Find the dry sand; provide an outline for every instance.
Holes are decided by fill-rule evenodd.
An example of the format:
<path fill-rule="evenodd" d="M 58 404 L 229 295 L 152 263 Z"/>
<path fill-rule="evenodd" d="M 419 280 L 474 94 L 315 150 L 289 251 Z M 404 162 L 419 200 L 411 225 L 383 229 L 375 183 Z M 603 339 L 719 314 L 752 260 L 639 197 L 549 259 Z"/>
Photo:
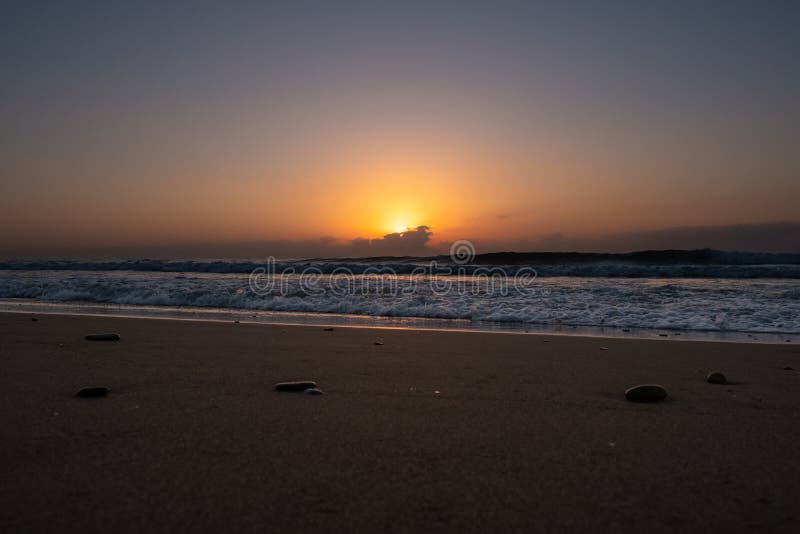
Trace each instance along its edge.
<path fill-rule="evenodd" d="M 224 323 L 44 315 L 2 313 L 0 319 L 0 531 L 323 531 L 500 530 L 797 531 L 800 525 L 800 370 L 800 351 L 796 344 L 766 345 L 373 329 L 270 326 Z M 657 405 L 625 402 L 623 392 L 629 385 L 654 381 L 668 388 L 670 399 Z M 274 382 L 314 378 L 325 396 L 273 392 Z M 112 387 L 108 398 L 76 399 L 73 393 L 87 384 Z M 82 338 L 92 332 L 120 332 L 121 342 L 88 342 Z M 705 374 L 721 369 L 735 385 L 707 385 Z"/>

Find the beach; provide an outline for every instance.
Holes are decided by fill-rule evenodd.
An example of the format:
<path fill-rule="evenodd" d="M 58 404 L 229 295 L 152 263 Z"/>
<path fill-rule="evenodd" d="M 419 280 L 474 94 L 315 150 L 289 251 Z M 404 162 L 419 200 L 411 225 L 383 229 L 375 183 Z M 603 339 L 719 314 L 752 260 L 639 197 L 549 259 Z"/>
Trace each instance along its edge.
<path fill-rule="evenodd" d="M 583 531 L 792 531 L 800 528 L 800 347 L 796 342 L 779 345 L 391 329 L 277 325 L 42 314 L 0 313 L 0 530 L 5 532 L 104 531 L 406 531 L 434 530 L 501 531 L 562 530 Z M 626 402 L 625 389 L 638 383 L 661 383 L 670 395 L 663 403 Z M 273 385 L 285 380 L 314 380 L 325 395 L 276 392 Z M 85 386 L 108 386 L 112 391 L 106 398 L 76 399 L 74 393 Z M 85 341 L 85 334 L 117 331 L 120 342 Z M 704 379 L 711 370 L 723 371 L 731 383 L 713 386 Z"/>

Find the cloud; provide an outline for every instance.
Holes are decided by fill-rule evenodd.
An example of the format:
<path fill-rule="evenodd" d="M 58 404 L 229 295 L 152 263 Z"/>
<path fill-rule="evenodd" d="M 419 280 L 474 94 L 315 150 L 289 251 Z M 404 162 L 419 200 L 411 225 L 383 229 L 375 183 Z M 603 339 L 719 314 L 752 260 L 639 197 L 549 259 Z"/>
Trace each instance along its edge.
<path fill-rule="evenodd" d="M 439 249 L 429 246 L 433 233 L 429 226 L 422 225 L 404 232 L 387 234 L 380 238 L 370 239 L 366 238 L 342 239 L 331 236 L 323 236 L 315 239 L 297 240 L 280 240 L 249 242 L 184 244 L 164 246 L 145 246 L 72 248 L 56 249 L 0 249 L 0 258 L 81 259 L 130 259 L 134 258 L 169 259 L 192 258 L 265 258 L 269 256 L 284 259 L 367 257 L 374 256 L 425 256 L 440 253 Z"/>
<path fill-rule="evenodd" d="M 745 224 L 722 226 L 696 227 L 678 227 L 646 232 L 636 232 L 618 235 L 608 241 L 610 245 L 629 250 L 681 248 L 685 249 L 710 248 L 733 251 L 778 252 L 800 252 L 800 222 L 779 222 L 763 224 Z"/>
<path fill-rule="evenodd" d="M 434 253 L 427 246 L 433 233 L 428 226 L 422 225 L 413 229 L 409 229 L 404 232 L 387 234 L 381 238 L 375 239 L 368 239 L 358 238 L 351 241 L 355 254 L 371 256 L 394 255 L 416 256 Z"/>
<path fill-rule="evenodd" d="M 776 223 L 673 227 L 650 231 L 628 232 L 612 234 L 592 238 L 569 236 L 559 233 L 546 234 L 538 237 L 510 241 L 474 240 L 478 253 L 507 251 L 530 252 L 627 252 L 643 250 L 690 249 L 712 248 L 717 250 L 763 252 L 800 252 L 800 222 L 776 222 Z"/>
<path fill-rule="evenodd" d="M 429 226 L 421 226 L 399 233 L 392 233 L 376 239 L 359 238 L 344 239 L 328 236 L 305 240 L 283 240 L 213 244 L 193 244 L 152 247 L 109 247 L 24 250 L 0 249 L 0 258 L 89 259 L 151 258 L 156 259 L 201 258 L 265 258 L 269 256 L 280 258 L 345 258 L 387 256 L 422 256 L 447 254 L 449 243 L 445 241 L 432 243 L 433 232 Z M 509 240 L 472 239 L 468 236 L 462 236 L 473 242 L 478 253 L 513 251 L 519 252 L 564 251 L 589 252 L 626 252 L 651 249 L 687 249 L 710 248 L 732 251 L 777 252 L 800 252 L 800 222 L 780 222 L 776 223 L 699 227 L 675 227 L 652 231 L 630 232 L 590 238 L 553 233 L 525 239 Z"/>

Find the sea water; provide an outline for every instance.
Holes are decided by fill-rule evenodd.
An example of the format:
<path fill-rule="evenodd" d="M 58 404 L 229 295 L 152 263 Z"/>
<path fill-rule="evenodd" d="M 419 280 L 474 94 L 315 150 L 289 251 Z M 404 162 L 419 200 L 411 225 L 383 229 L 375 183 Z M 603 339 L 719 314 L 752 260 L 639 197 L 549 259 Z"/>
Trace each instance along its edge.
<path fill-rule="evenodd" d="M 723 339 L 785 342 L 800 334 L 800 264 L 727 262 L 723 264 L 578 262 L 534 265 L 447 265 L 423 260 L 393 261 L 336 260 L 286 261 L 269 264 L 258 260 L 146 260 L 119 262 L 0 262 L 0 309 L 15 311 L 57 311 L 162 317 L 253 320 L 267 322 L 446 328 L 613 335 L 654 336 L 689 339 Z"/>

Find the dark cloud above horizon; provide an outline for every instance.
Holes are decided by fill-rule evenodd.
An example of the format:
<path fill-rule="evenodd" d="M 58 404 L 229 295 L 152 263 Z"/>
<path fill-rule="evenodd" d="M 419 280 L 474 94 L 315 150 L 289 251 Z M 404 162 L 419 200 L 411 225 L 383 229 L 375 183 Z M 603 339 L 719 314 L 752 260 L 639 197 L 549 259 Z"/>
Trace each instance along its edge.
<path fill-rule="evenodd" d="M 397 232 L 388 234 L 378 239 L 369 239 L 359 238 L 352 240 L 352 246 L 355 255 L 364 256 L 400 255 L 400 256 L 423 255 L 432 251 L 427 247 L 432 234 L 428 226 L 421 225 L 413 229 L 408 229 L 404 232 Z"/>
<path fill-rule="evenodd" d="M 787 221 L 774 223 L 713 226 L 697 226 L 675 227 L 649 231 L 619 233 L 593 238 L 573 237 L 558 233 L 544 235 L 537 238 L 503 242 L 476 240 L 477 253 L 499 251 L 566 251 L 589 252 L 628 252 L 640 250 L 690 249 L 699 249 L 708 248 L 732 251 L 775 252 L 800 252 L 800 222 Z"/>
<path fill-rule="evenodd" d="M 434 232 L 430 227 L 423 225 L 400 233 L 391 233 L 376 239 L 357 238 L 345 240 L 330 236 L 307 240 L 289 240 L 218 244 L 192 244 L 156 247 L 102 247 L 79 249 L 46 249 L 28 250 L 0 249 L 0 258 L 82 259 L 111 259 L 134 258 L 172 259 L 185 258 L 263 258 L 271 255 L 280 258 L 309 258 L 399 256 L 423 256 L 448 254 L 449 242 L 433 240 Z M 572 237 L 557 233 L 540 236 L 536 238 L 508 241 L 472 239 L 477 253 L 512 251 L 521 252 L 553 251 L 600 252 L 627 252 L 641 250 L 714 248 L 719 250 L 763 252 L 800 252 L 800 220 L 774 223 L 700 227 L 675 227 L 652 231 L 623 233 L 594 238 Z"/>

